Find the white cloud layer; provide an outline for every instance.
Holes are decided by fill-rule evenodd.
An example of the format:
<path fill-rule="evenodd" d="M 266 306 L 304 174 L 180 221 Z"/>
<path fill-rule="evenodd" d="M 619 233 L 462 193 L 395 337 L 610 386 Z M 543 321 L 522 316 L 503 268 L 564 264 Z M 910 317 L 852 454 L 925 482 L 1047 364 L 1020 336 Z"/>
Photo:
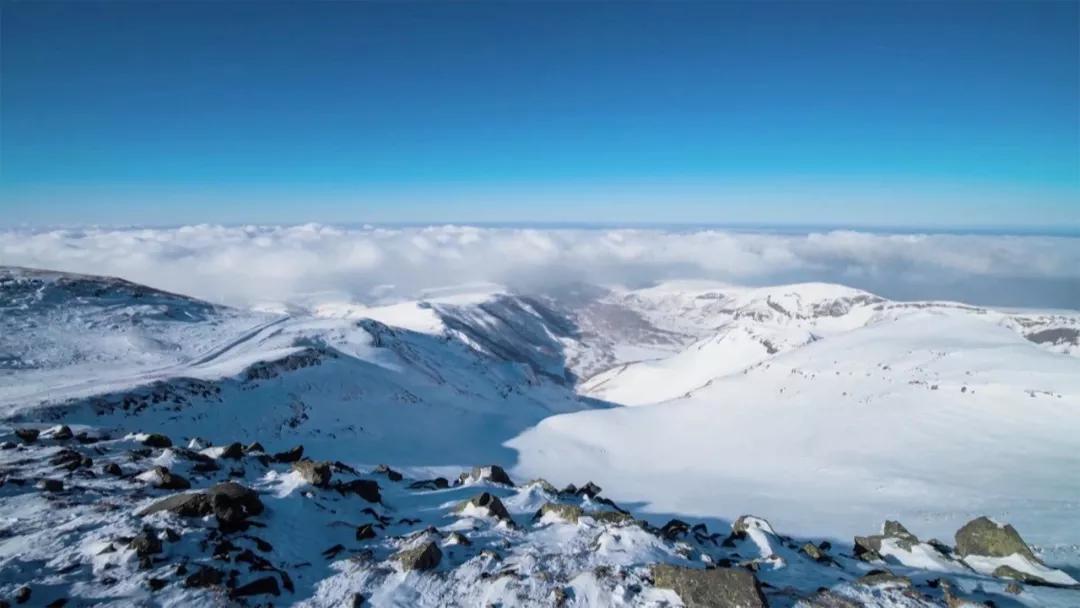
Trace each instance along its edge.
<path fill-rule="evenodd" d="M 528 290 L 573 280 L 638 285 L 670 278 L 704 278 L 751 284 L 820 280 L 840 282 L 898 299 L 956 299 L 988 304 L 1080 308 L 1080 238 L 1036 236 L 883 234 L 847 231 L 794 234 L 736 232 L 716 230 L 682 231 L 617 229 L 543 229 L 440 226 L 421 228 L 346 228 L 320 225 L 227 227 L 202 225 L 162 229 L 0 230 L 0 264 L 117 276 L 156 287 L 235 305 L 272 301 L 306 301 L 343 297 L 367 303 L 388 293 L 407 298 L 424 289 L 470 282 L 492 282 Z"/>

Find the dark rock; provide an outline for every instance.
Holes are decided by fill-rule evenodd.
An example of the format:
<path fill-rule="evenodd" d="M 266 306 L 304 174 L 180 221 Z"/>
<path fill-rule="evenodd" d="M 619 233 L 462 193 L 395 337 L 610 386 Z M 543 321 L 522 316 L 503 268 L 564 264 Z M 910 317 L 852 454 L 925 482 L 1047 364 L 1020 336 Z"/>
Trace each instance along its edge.
<path fill-rule="evenodd" d="M 161 466 L 157 466 L 150 470 L 156 473 L 157 480 L 154 483 L 155 487 L 162 489 L 173 490 L 183 490 L 191 488 L 190 482 L 183 477 L 172 473 L 165 467 Z"/>
<path fill-rule="evenodd" d="M 253 452 L 258 453 L 262 453 L 266 451 L 260 442 L 253 442 L 244 448 L 245 453 L 251 453 Z"/>
<path fill-rule="evenodd" d="M 689 532 L 690 528 L 689 524 L 679 519 L 672 519 L 659 529 L 660 535 L 669 540 L 674 540 L 680 536 L 684 535 Z"/>
<path fill-rule="evenodd" d="M 630 514 L 619 511 L 591 511 L 584 514 L 592 518 L 597 522 L 606 524 L 621 525 L 634 522 L 634 519 Z"/>
<path fill-rule="evenodd" d="M 241 597 L 257 595 L 268 595 L 280 596 L 280 590 L 276 579 L 272 576 L 267 576 L 248 583 L 234 589 L 230 594 L 232 597 Z"/>
<path fill-rule="evenodd" d="M 332 474 L 329 463 L 325 462 L 319 462 L 305 459 L 293 463 L 292 470 L 299 473 L 304 480 L 313 485 L 319 487 L 325 487 L 329 484 Z"/>
<path fill-rule="evenodd" d="M 652 566 L 651 572 L 655 587 L 673 589 L 687 608 L 766 608 L 768 605 L 755 576 L 751 573 L 741 569 L 718 568 L 706 570 L 693 569 L 666 564 Z"/>
<path fill-rule="evenodd" d="M 365 598 L 362 594 L 358 593 L 353 593 L 350 604 L 351 608 L 359 608 L 364 604 Z"/>
<path fill-rule="evenodd" d="M 377 474 L 384 475 L 391 481 L 397 482 L 402 480 L 403 478 L 402 474 L 390 468 L 388 465 L 380 464 L 372 472 L 372 474 Z"/>
<path fill-rule="evenodd" d="M 41 432 L 37 429 L 29 428 L 21 428 L 14 431 L 16 436 L 24 443 L 27 444 L 34 443 L 38 438 Z M 29 589 L 25 587 L 22 589 Z"/>
<path fill-rule="evenodd" d="M 1023 591 L 1023 586 L 1016 582 L 1011 582 L 1006 586 L 1005 591 L 1010 594 L 1017 595 L 1021 594 Z"/>
<path fill-rule="evenodd" d="M 504 470 L 499 465 L 491 465 L 487 466 L 479 466 L 475 467 L 468 473 L 462 473 L 459 477 L 459 482 L 463 483 L 466 481 L 486 481 L 493 483 L 508 485 L 512 486 L 514 484 Z"/>
<path fill-rule="evenodd" d="M 129 541 L 128 547 L 136 551 L 136 554 L 140 557 L 161 553 L 163 549 L 162 543 L 152 529 L 147 529 Z"/>
<path fill-rule="evenodd" d="M 220 586 L 225 577 L 224 572 L 218 569 L 207 566 L 200 566 L 198 571 L 188 576 L 185 580 L 185 587 L 202 588 L 214 586 Z"/>
<path fill-rule="evenodd" d="M 369 540 L 377 536 L 376 532 L 372 524 L 364 524 L 357 527 L 355 537 L 357 541 Z"/>
<path fill-rule="evenodd" d="M 583 486 L 577 490 L 577 494 L 591 498 L 594 498 L 602 492 L 602 488 L 590 481 Z"/>
<path fill-rule="evenodd" d="M 221 454 L 219 458 L 225 458 L 237 460 L 242 458 L 244 454 L 243 446 L 237 442 L 233 442 L 226 447 Z"/>
<path fill-rule="evenodd" d="M 854 554 L 857 559 L 867 562 L 883 561 L 879 552 L 881 545 L 882 536 L 862 537 L 857 535 L 854 539 Z"/>
<path fill-rule="evenodd" d="M 957 556 L 964 557 L 971 555 L 993 557 L 1005 557 L 1018 553 L 1030 560 L 1040 563 L 1018 532 L 1011 525 L 1005 524 L 1001 525 L 984 516 L 968 522 L 955 535 Z"/>
<path fill-rule="evenodd" d="M 273 455 L 274 462 L 285 463 L 293 463 L 298 461 L 302 458 L 304 449 L 303 446 L 297 446 L 284 452 L 277 453 Z"/>
<path fill-rule="evenodd" d="M 64 490 L 64 484 L 61 480 L 55 479 L 42 479 L 36 484 L 38 489 L 47 492 L 59 492 Z"/>
<path fill-rule="evenodd" d="M 214 461 L 210 461 L 208 462 L 199 462 L 194 465 L 191 470 L 196 473 L 209 473 L 218 471 L 221 468 Z"/>
<path fill-rule="evenodd" d="M 512 523 L 512 520 L 507 510 L 499 498 L 489 493 L 485 492 L 459 504 L 456 510 L 461 511 L 470 506 L 487 509 L 490 515 L 499 519 Z"/>
<path fill-rule="evenodd" d="M 436 568 L 440 562 L 443 554 L 434 542 L 429 541 L 423 543 L 418 546 L 400 551 L 394 556 L 394 560 L 399 562 L 405 571 L 416 570 L 421 571 L 430 570 Z"/>
<path fill-rule="evenodd" d="M 445 489 L 449 487 L 449 483 L 447 479 L 442 477 L 439 477 L 434 479 L 418 481 L 411 483 L 408 487 L 409 489 L 418 490 L 432 490 Z"/>
<path fill-rule="evenodd" d="M 801 599 L 797 605 L 800 608 L 866 608 L 865 604 L 847 598 L 837 594 L 827 589 L 819 589 L 817 593 L 810 597 Z"/>
<path fill-rule="evenodd" d="M 158 448 L 167 448 L 172 447 L 173 443 L 167 436 L 156 433 L 152 433 L 142 440 L 142 444 L 149 447 Z"/>
<path fill-rule="evenodd" d="M 157 591 L 165 587 L 168 583 L 167 579 L 166 579 L 152 577 L 148 579 L 148 584 L 149 588 L 153 591 Z"/>
<path fill-rule="evenodd" d="M 465 546 L 471 546 L 471 541 L 467 537 L 462 534 L 458 532 L 453 532 L 447 537 L 446 544 Z"/>
<path fill-rule="evenodd" d="M 8 450 L 15 449 L 18 445 L 13 442 L 9 441 L 5 441 L 0 444 L 0 450 Z"/>
<path fill-rule="evenodd" d="M 169 496 L 150 505 L 138 513 L 140 517 L 163 511 L 169 511 L 185 517 L 200 517 L 213 514 L 217 517 L 219 524 L 234 525 L 263 512 L 264 506 L 255 491 L 234 482 L 224 482 L 215 485 L 205 492 L 198 492 Z"/>
<path fill-rule="evenodd" d="M 332 559 L 338 555 L 341 552 L 345 550 L 344 546 L 340 544 L 336 544 L 322 552 L 323 557 L 327 559 Z"/>
<path fill-rule="evenodd" d="M 26 602 L 31 598 L 32 592 L 30 587 L 24 585 L 16 590 L 14 597 L 16 604 L 22 604 Z"/>
<path fill-rule="evenodd" d="M 69 599 L 65 598 L 59 598 L 47 604 L 45 608 L 62 608 L 67 605 Z"/>
<path fill-rule="evenodd" d="M 1021 571 L 1007 565 L 1000 565 L 992 573 L 993 577 L 1011 579 L 1025 583 L 1038 585 L 1039 584 L 1048 584 L 1048 581 L 1036 575 Z"/>
<path fill-rule="evenodd" d="M 354 494 L 369 502 L 376 503 L 381 501 L 380 487 L 377 482 L 370 480 L 353 480 L 346 482 L 340 482 L 334 485 L 334 489 L 343 494 Z"/>
<path fill-rule="evenodd" d="M 65 425 L 60 425 L 54 433 L 52 433 L 51 438 L 55 440 L 67 440 L 71 439 L 75 436 L 69 426 Z"/>

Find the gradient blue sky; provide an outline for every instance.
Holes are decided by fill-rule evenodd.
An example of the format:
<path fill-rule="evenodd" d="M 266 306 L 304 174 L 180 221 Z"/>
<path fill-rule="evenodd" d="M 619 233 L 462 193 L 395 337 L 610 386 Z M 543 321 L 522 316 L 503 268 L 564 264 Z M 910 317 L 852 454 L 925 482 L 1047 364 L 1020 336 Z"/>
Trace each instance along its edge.
<path fill-rule="evenodd" d="M 0 224 L 412 221 L 676 222 L 938 226 L 1080 227 L 1080 10 L 1077 2 L 526 3 L 11 2 L 3 0 L 0 15 Z"/>

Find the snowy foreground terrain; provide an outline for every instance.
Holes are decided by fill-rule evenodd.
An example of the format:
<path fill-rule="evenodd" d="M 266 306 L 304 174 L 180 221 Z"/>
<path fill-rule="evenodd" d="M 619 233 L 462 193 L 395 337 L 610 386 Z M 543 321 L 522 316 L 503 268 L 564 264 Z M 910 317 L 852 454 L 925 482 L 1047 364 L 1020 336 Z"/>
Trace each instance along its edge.
<path fill-rule="evenodd" d="M 0 605 L 611 606 L 1057 606 L 1080 605 L 1080 312 L 994 310 L 948 302 L 893 302 L 840 285 L 804 284 L 759 288 L 679 281 L 636 290 L 579 284 L 525 295 L 485 284 L 427 293 L 421 300 L 374 307 L 330 301 L 240 311 L 114 279 L 0 267 Z"/>

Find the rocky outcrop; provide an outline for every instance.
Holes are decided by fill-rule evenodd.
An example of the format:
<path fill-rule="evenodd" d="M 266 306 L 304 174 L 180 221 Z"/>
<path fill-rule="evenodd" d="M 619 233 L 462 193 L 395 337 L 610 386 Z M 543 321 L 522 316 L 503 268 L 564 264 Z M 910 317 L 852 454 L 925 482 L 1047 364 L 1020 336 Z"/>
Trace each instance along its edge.
<path fill-rule="evenodd" d="M 485 492 L 461 503 L 455 509 L 459 512 L 465 511 L 471 508 L 476 509 L 486 510 L 489 515 L 503 521 L 512 523 L 512 520 L 507 510 L 499 498 L 489 493 Z"/>
<path fill-rule="evenodd" d="M 442 553 L 435 542 L 431 541 L 426 541 L 417 546 L 405 549 L 395 554 L 393 559 L 399 563 L 404 570 L 409 571 L 415 570 L 420 571 L 432 570 L 438 566 L 442 558 Z"/>
<path fill-rule="evenodd" d="M 666 564 L 651 566 L 651 576 L 656 587 L 671 589 L 677 594 L 687 608 L 766 608 L 768 604 L 758 581 L 754 575 L 746 570 L 729 568 L 718 568 L 706 570 L 688 568 Z"/>
<path fill-rule="evenodd" d="M 490 483 L 501 484 L 510 486 L 514 485 L 513 483 L 503 468 L 497 465 L 475 466 L 470 472 L 460 474 L 458 481 L 460 483 L 485 481 Z"/>
<path fill-rule="evenodd" d="M 206 491 L 174 495 L 158 501 L 138 512 L 139 517 L 166 511 L 185 517 L 201 517 L 213 514 L 221 524 L 226 526 L 239 524 L 248 518 L 261 514 L 265 508 L 255 491 L 234 482 L 226 482 L 217 484 Z"/>
<path fill-rule="evenodd" d="M 318 462 L 306 459 L 293 463 L 292 470 L 297 473 L 306 481 L 314 486 L 323 487 L 328 486 L 332 475 L 330 464 L 326 462 Z"/>
<path fill-rule="evenodd" d="M 569 523 L 577 523 L 579 519 L 583 514 L 583 510 L 580 506 L 560 503 L 549 503 L 544 504 L 535 515 L 535 519 L 540 519 L 548 515 L 551 515 Z"/>
<path fill-rule="evenodd" d="M 960 557 L 965 557 L 971 555 L 991 557 L 1007 557 L 1014 554 L 1019 554 L 1033 561 L 1039 562 L 1028 546 L 1016 530 L 1010 524 L 1000 524 L 987 517 L 983 516 L 969 522 L 957 531 L 955 536 L 956 544 L 956 554 Z"/>

